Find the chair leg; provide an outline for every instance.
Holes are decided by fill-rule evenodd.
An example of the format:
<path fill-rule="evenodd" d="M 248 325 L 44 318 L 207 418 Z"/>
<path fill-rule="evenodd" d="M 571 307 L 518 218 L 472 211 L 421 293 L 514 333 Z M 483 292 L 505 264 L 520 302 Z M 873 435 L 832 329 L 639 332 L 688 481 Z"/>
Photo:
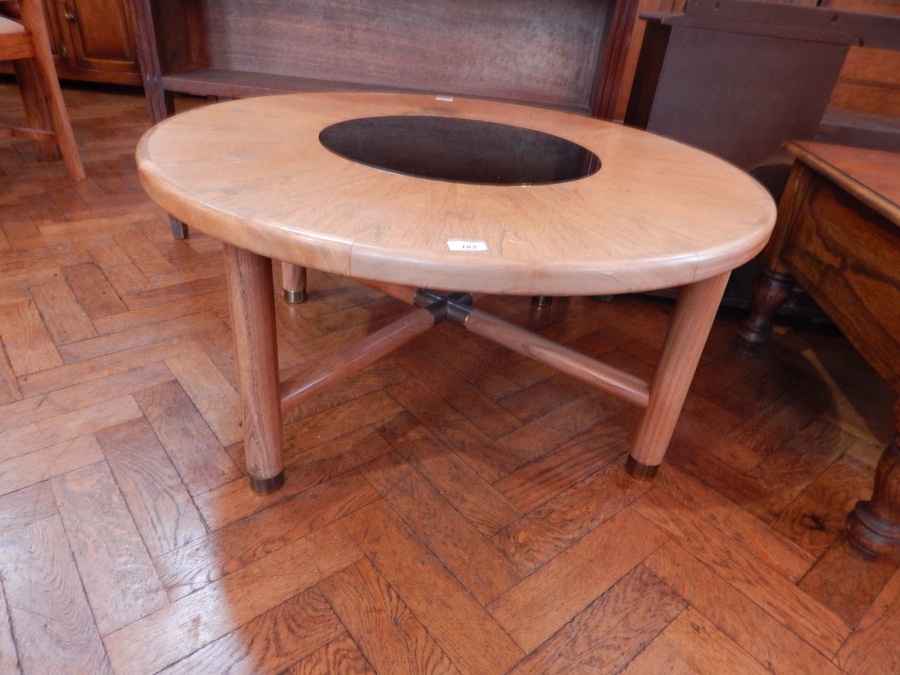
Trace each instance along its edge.
<path fill-rule="evenodd" d="M 72 180 L 81 180 L 85 178 L 85 174 L 63 98 L 51 53 L 49 38 L 43 16 L 36 14 L 43 12 L 41 3 L 29 3 L 22 3 L 22 20 L 31 30 L 35 53 L 33 61 L 36 74 L 52 124 L 51 128 L 55 132 L 58 148 Z"/>
<path fill-rule="evenodd" d="M 22 100 L 28 126 L 32 129 L 37 129 L 49 131 L 53 129 L 53 122 L 43 94 L 33 60 L 29 59 L 20 59 L 12 62 L 16 79 Z M 61 159 L 61 153 L 55 137 L 48 133 L 44 139 L 33 141 L 36 157 L 41 161 L 55 161 Z"/>

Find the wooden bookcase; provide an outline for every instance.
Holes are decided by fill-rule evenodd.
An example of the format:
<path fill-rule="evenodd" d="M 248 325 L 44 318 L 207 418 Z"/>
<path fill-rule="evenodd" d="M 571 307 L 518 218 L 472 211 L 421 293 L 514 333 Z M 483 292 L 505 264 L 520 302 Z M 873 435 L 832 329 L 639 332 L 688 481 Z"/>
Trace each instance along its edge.
<path fill-rule="evenodd" d="M 383 2 L 355 0 L 254 0 L 129 0 L 134 18 L 145 90 L 153 122 L 173 113 L 173 93 L 231 98 L 281 92 L 351 88 L 401 90 L 486 97 L 555 107 L 610 118 L 616 101 L 638 0 L 398 0 Z"/>

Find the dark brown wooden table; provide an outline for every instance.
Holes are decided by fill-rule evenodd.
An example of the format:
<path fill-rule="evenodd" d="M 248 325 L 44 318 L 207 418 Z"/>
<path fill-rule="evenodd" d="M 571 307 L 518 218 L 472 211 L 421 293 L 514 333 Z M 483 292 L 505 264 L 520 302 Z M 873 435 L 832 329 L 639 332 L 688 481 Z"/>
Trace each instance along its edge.
<path fill-rule="evenodd" d="M 859 352 L 900 396 L 900 154 L 808 142 L 793 142 L 785 147 L 796 159 L 779 206 L 779 213 L 772 239 L 763 254 L 763 270 L 758 281 L 750 311 L 741 328 L 738 341 L 746 349 L 755 350 L 770 337 L 772 316 L 789 296 L 794 279 L 811 295 Z M 859 502 L 848 518 L 848 534 L 855 547 L 872 554 L 897 554 L 900 550 L 900 400 L 893 408 L 894 439 L 886 448 L 878 464 L 872 499 Z"/>

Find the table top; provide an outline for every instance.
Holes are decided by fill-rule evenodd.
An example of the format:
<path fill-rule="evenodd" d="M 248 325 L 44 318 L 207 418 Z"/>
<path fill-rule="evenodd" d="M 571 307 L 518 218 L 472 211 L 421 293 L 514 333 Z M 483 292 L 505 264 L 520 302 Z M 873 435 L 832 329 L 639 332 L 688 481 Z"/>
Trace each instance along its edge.
<path fill-rule="evenodd" d="M 264 256 L 346 276 L 418 287 L 455 291 L 535 295 L 583 295 L 634 292 L 673 287 L 705 279 L 738 266 L 758 253 L 769 238 L 775 219 L 775 204 L 762 186 L 739 169 L 704 152 L 643 131 L 565 112 L 480 100 L 406 94 L 322 93 L 252 98 L 207 106 L 174 116 L 147 132 L 137 150 L 139 173 L 146 192 L 170 214 L 207 235 Z M 597 154 L 602 165 L 598 172 L 576 180 L 536 185 L 485 185 L 419 178 L 375 168 L 347 159 L 321 146 L 319 132 L 333 124 L 358 118 L 397 115 L 432 115 L 509 124 L 563 137 Z"/>
<path fill-rule="evenodd" d="M 805 141 L 799 141 L 788 144 L 787 149 L 800 160 L 896 224 L 900 225 L 900 154 L 890 152 Z"/>

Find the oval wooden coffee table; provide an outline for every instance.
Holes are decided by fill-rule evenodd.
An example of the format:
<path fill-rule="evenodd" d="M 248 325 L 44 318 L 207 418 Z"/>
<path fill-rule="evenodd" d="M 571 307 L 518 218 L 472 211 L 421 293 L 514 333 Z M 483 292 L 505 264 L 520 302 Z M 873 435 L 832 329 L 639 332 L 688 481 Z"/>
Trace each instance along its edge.
<path fill-rule="evenodd" d="M 149 195 L 171 215 L 223 243 L 243 408 L 246 462 L 253 488 L 264 493 L 282 485 L 282 412 L 446 319 L 553 366 L 646 409 L 626 467 L 636 476 L 651 477 L 663 459 L 731 270 L 756 255 L 768 240 L 775 220 L 775 203 L 757 182 L 730 164 L 682 144 L 623 126 L 558 111 L 444 96 L 356 93 L 324 93 L 262 97 L 207 106 L 168 119 L 145 134 L 136 152 L 141 180 Z M 600 159 L 600 170 L 582 177 L 538 184 L 503 185 L 419 177 L 366 165 L 323 147 L 319 133 L 342 121 L 396 116 L 433 117 L 490 122 L 548 134 L 580 145 Z M 535 296 L 609 295 L 682 287 L 653 381 L 647 382 L 488 315 L 473 306 L 471 293 Z M 272 259 L 359 279 L 419 307 L 402 319 L 287 382 L 279 381 L 275 330 Z M 413 143 L 425 155 L 440 158 L 441 144 Z"/>

